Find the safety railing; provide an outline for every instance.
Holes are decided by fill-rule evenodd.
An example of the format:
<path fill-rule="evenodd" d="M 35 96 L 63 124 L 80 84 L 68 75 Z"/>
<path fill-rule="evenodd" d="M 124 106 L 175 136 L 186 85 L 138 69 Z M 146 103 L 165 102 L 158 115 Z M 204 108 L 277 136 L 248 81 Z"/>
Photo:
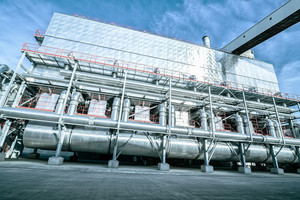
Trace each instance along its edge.
<path fill-rule="evenodd" d="M 32 97 L 31 96 L 27 96 L 26 94 L 21 98 L 17 107 L 40 110 L 54 112 L 56 107 L 56 106 L 61 90 L 56 88 L 57 87 L 40 86 L 36 95 Z"/>
<path fill-rule="evenodd" d="M 40 29 L 36 30 L 35 34 L 33 35 L 36 37 L 44 37 L 45 36 L 45 32 L 47 31 L 43 30 L 38 30 Z"/>
<path fill-rule="evenodd" d="M 192 74 L 180 72 L 180 71 L 173 70 L 142 64 L 127 61 L 119 60 L 118 59 L 116 63 L 116 59 L 95 55 L 63 49 L 53 47 L 45 46 L 40 46 L 36 44 L 24 43 L 22 50 L 23 51 L 35 53 L 57 57 L 69 59 L 75 59 L 80 61 L 92 63 L 114 67 L 121 69 L 125 69 L 135 71 L 135 73 L 139 72 L 151 74 L 158 76 L 162 76 L 169 77 L 176 79 L 180 79 L 185 81 L 194 82 L 197 84 L 209 84 L 217 86 L 225 87 L 230 89 L 241 90 L 259 94 L 273 96 L 292 100 L 296 100 L 300 101 L 300 95 L 291 94 L 283 92 L 279 92 L 271 89 L 261 88 L 255 87 L 251 85 L 225 81 L 216 78 L 203 76 L 197 78 L 202 80 L 194 80 L 189 78 Z M 252 80 L 256 80 L 255 78 L 247 77 Z"/>
<path fill-rule="evenodd" d="M 106 95 L 104 94 L 100 94 L 92 93 L 91 96 L 91 100 L 89 101 L 89 105 L 81 105 L 77 106 L 77 110 L 76 114 L 79 115 L 84 115 L 98 117 L 106 118 L 110 118 L 111 116 L 111 108 L 107 109 L 107 102 Z"/>

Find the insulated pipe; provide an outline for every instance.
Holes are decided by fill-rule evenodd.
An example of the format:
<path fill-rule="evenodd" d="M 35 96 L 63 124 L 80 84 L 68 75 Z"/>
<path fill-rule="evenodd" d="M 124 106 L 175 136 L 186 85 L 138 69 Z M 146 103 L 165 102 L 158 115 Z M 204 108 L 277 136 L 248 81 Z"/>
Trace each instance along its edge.
<path fill-rule="evenodd" d="M 50 112 L 37 110 L 23 108 L 19 108 L 3 107 L 0 113 L 4 115 L 5 117 L 38 121 L 44 121 L 57 123 L 59 118 L 58 114 Z M 113 128 L 117 128 L 117 122 L 110 119 L 82 116 L 74 115 L 72 116 L 68 115 L 64 115 L 62 118 L 65 124 L 87 126 L 92 126 L 92 125 L 100 127 Z M 147 131 L 148 132 L 163 133 L 163 134 L 167 133 L 167 128 L 160 125 L 154 124 L 149 124 L 133 122 L 120 122 L 120 129 L 131 130 Z M 172 127 L 171 129 L 172 135 L 192 135 L 196 137 L 208 138 L 212 137 L 210 133 L 211 132 L 196 128 L 192 129 L 177 127 Z M 220 140 L 233 141 L 247 141 L 249 138 L 249 136 L 236 133 L 232 133 L 219 131 L 216 131 L 214 136 Z M 253 135 L 253 142 L 266 143 L 279 143 L 282 139 L 268 136 L 257 135 Z M 286 138 L 285 140 L 287 145 L 295 145 L 300 146 L 300 139 Z"/>
<path fill-rule="evenodd" d="M 263 104 L 258 102 L 248 101 L 247 100 L 247 104 L 252 106 L 247 109 L 252 112 L 250 113 L 256 112 L 257 115 L 267 115 L 271 113 L 275 114 L 275 112 L 273 111 L 265 111 L 254 108 L 252 107 L 257 106 L 267 106 L 271 104 Z M 182 90 L 179 92 L 180 89 L 174 87 L 175 93 L 177 89 L 178 91 L 177 96 L 173 95 L 172 99 L 176 100 L 189 101 L 195 103 L 195 105 L 199 103 L 199 101 L 195 99 L 189 99 L 181 96 L 185 94 L 191 94 L 186 91 Z M 151 97 L 151 99 L 155 98 L 159 100 L 163 100 L 164 96 L 160 94 L 154 93 L 149 96 L 149 92 L 144 91 L 140 91 L 128 89 L 127 90 L 128 95 L 130 92 L 136 94 L 142 95 L 146 95 L 148 98 Z M 89 88 L 85 88 L 90 91 L 95 91 L 95 90 L 91 88 L 98 88 L 99 86 L 98 84 L 83 82 L 78 82 L 74 81 L 74 85 L 76 85 L 76 87 L 91 87 Z M 233 109 L 230 105 L 214 103 L 216 106 L 230 109 L 233 111 L 246 109 L 244 107 L 240 106 L 235 106 Z M 116 86 L 111 86 L 103 85 L 101 86 L 103 89 L 107 89 L 107 92 L 111 94 L 116 95 L 118 90 Z M 236 99 L 225 97 L 221 97 L 224 102 L 231 103 L 234 101 L 235 105 L 236 103 Z M 277 106 L 282 112 L 286 112 L 290 113 L 294 111 L 293 110 L 289 108 Z M 292 120 L 295 116 L 290 114 L 280 113 L 280 116 L 284 116 L 286 118 L 292 118 Z M 194 97 L 195 95 L 200 96 L 207 95 L 207 94 L 199 92 L 195 93 L 194 91 Z M 26 77 L 40 78 L 41 79 L 40 77 L 36 77 L 32 75 L 26 75 Z M 155 91 L 159 91 L 163 89 L 164 88 L 156 88 Z M 59 82 L 63 82 L 61 81 L 56 79 L 54 80 L 53 78 L 53 81 Z M 217 98 L 217 96 L 213 95 L 212 96 L 213 98 Z M 208 102 L 204 101 L 204 104 Z M 152 87 L 148 87 L 146 88 L 150 88 Z M 49 79 L 48 77 L 47 80 Z"/>
<path fill-rule="evenodd" d="M 280 126 L 277 120 L 272 120 L 274 124 L 276 136 L 279 138 L 282 138 L 281 131 L 280 132 L 280 127 L 278 126 Z"/>
<path fill-rule="evenodd" d="M 206 108 L 202 108 L 200 111 L 201 123 L 201 128 L 205 130 L 208 130 L 207 123 L 207 115 L 205 109 Z"/>
<path fill-rule="evenodd" d="M 109 134 L 109 129 L 101 128 L 87 128 L 77 127 L 69 131 L 65 131 L 66 136 L 64 142 L 63 149 L 68 151 L 102 153 L 112 153 L 107 151 L 109 149 L 109 145 L 113 139 Z M 47 125 L 33 126 L 28 125 L 25 130 L 24 137 L 24 146 L 31 148 L 47 149 L 51 150 L 56 148 L 57 141 L 56 136 L 58 132 Z M 203 160 L 203 154 L 201 150 L 204 147 L 194 137 L 182 136 L 169 138 L 170 147 L 168 151 L 168 158 L 193 159 L 198 159 Z M 128 155 L 145 156 L 158 157 L 157 153 L 153 148 L 147 137 L 143 134 L 138 133 L 133 135 L 130 133 L 120 132 L 119 141 L 119 145 L 124 145 L 126 142 L 126 147 L 121 154 Z M 272 162 L 268 149 L 264 145 L 260 145 L 253 143 L 248 149 L 245 155 L 248 162 L 261 162 L 268 163 Z M 239 161 L 229 146 L 222 142 L 218 142 L 216 146 L 215 153 L 212 155 L 211 160 L 226 161 Z M 297 163 L 297 157 L 292 149 L 287 147 L 284 147 L 277 156 L 280 163 Z M 161 144 L 161 137 L 152 137 L 154 144 Z M 238 151 L 238 147 L 236 143 L 232 143 L 232 146 L 235 151 Z M 274 146 L 277 153 L 280 147 Z"/>
<path fill-rule="evenodd" d="M 60 114 L 62 112 L 63 108 L 63 104 L 64 100 L 66 97 L 66 93 L 67 91 L 66 90 L 62 91 L 62 92 L 59 97 L 58 102 L 56 106 L 55 113 Z"/>
<path fill-rule="evenodd" d="M 78 103 L 83 102 L 84 100 L 82 94 L 79 92 L 73 92 L 71 100 L 69 106 L 67 115 L 68 113 L 68 115 L 72 115 L 76 114 L 77 110 Z"/>
<path fill-rule="evenodd" d="M 113 83 L 112 84 L 122 85 L 124 80 L 120 78 L 114 79 L 110 77 L 96 74 L 90 74 L 82 72 L 76 72 L 78 79 L 87 82 L 91 82 L 100 84 L 104 83 L 105 84 Z M 143 89 L 147 88 L 148 92 L 150 90 L 155 92 L 160 91 L 162 91 L 167 92 L 167 88 L 161 85 L 157 85 L 133 80 L 127 80 L 127 90 L 128 88 L 137 89 L 141 88 Z M 178 95 L 185 96 L 187 95 L 198 96 L 208 95 L 201 92 L 197 92 L 191 91 L 184 89 L 186 86 L 185 84 L 183 88 L 173 87 L 172 90 L 172 99 L 173 97 Z M 247 101 L 248 109 L 250 109 L 250 106 L 259 106 L 263 105 L 268 106 L 266 105 L 271 106 L 271 104 L 265 104 L 257 102 L 251 101 Z M 228 97 L 222 96 L 222 100 L 225 102 L 229 102 L 237 104 L 236 103 L 237 99 L 236 99 L 232 97 Z M 292 109 L 287 107 L 281 106 L 277 106 L 278 109 L 284 110 L 287 112 L 291 112 L 294 110 Z M 61 74 L 64 76 L 68 75 L 69 77 L 70 72 L 62 70 L 61 69 Z M 220 96 L 211 94 L 212 99 L 220 99 Z M 244 102 L 241 98 L 240 102 Z M 99 80 L 103 81 L 99 83 Z M 276 112 L 271 111 L 274 113 Z M 257 110 L 260 111 L 262 110 Z"/>
<path fill-rule="evenodd" d="M 211 111 L 208 111 L 207 113 L 208 119 L 209 117 L 210 130 L 213 130 L 211 129 L 216 130 L 216 125 L 214 121 L 213 122 L 214 118 L 214 113 L 212 112 L 211 114 Z"/>
<path fill-rule="evenodd" d="M 243 118 L 245 130 L 246 135 L 250 135 L 250 124 L 249 124 L 247 116 L 245 116 L 241 117 Z"/>
<path fill-rule="evenodd" d="M 119 120 L 118 119 L 118 116 L 120 104 L 120 99 L 119 97 L 115 97 L 113 102 L 112 109 L 112 114 L 111 119 L 115 121 Z"/>
<path fill-rule="evenodd" d="M 166 126 L 166 105 L 167 104 L 163 103 L 159 105 L 159 124 L 162 126 Z"/>
<path fill-rule="evenodd" d="M 170 122 L 171 126 L 171 127 L 175 127 L 176 118 L 175 117 L 175 108 L 172 104 L 171 106 L 171 124 Z"/>
<path fill-rule="evenodd" d="M 267 124 L 269 128 L 270 133 L 272 137 L 276 137 L 276 133 L 274 128 L 274 124 L 273 124 L 272 120 L 268 119 L 266 119 Z"/>
<path fill-rule="evenodd" d="M 237 124 L 238 130 L 239 133 L 244 134 L 245 134 L 243 123 L 242 117 L 238 114 L 235 114 L 235 119 Z"/>
<path fill-rule="evenodd" d="M 13 73 L 12 72 L 11 68 L 7 65 L 3 64 L 0 64 L 0 74 L 4 73 L 9 74 Z"/>
<path fill-rule="evenodd" d="M 130 108 L 130 101 L 129 99 L 125 99 L 124 101 L 123 110 L 122 117 L 122 121 L 127 122 L 129 118 Z"/>
<path fill-rule="evenodd" d="M 18 72 L 21 66 L 25 56 L 26 52 L 24 51 L 20 59 L 15 71 L 12 76 L 8 85 L 3 96 L 1 96 L 0 103 L 0 110 L 1 110 L 3 106 L 4 106 L 8 95 L 11 90 L 11 88 L 16 78 Z"/>

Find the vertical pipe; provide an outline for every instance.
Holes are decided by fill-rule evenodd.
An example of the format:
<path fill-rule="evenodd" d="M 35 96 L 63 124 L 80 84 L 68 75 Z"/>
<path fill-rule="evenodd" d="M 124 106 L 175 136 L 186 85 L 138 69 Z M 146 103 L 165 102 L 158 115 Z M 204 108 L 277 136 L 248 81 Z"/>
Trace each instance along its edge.
<path fill-rule="evenodd" d="M 62 119 L 67 102 L 70 92 L 72 86 L 73 80 L 75 76 L 75 73 L 78 67 L 78 61 L 75 61 L 75 66 L 74 66 L 70 80 L 66 94 L 64 98 L 63 107 L 62 105 L 62 110 L 61 110 L 58 122 L 58 128 L 60 135 L 56 151 L 55 156 L 55 157 L 59 157 L 61 152 L 62 147 L 64 139 L 64 130 L 62 128 Z"/>
<path fill-rule="evenodd" d="M 165 103 L 163 103 L 159 105 L 159 121 L 160 125 L 165 126 L 166 126 L 166 107 Z"/>
<path fill-rule="evenodd" d="M 59 97 L 58 102 L 56 106 L 55 112 L 56 114 L 60 114 L 61 113 L 63 108 L 62 109 L 63 105 L 64 99 L 66 95 L 66 91 L 67 92 L 65 89 L 64 91 L 62 91 Z"/>
<path fill-rule="evenodd" d="M 253 141 L 252 134 L 252 133 L 250 129 L 250 120 L 248 111 L 246 99 L 244 90 L 243 92 L 242 90 L 243 100 L 243 101 L 245 109 L 247 121 L 246 123 L 247 123 L 246 127 L 248 124 L 249 129 L 250 139 L 250 141 Z"/>
<path fill-rule="evenodd" d="M 0 101 L 0 110 L 1 110 L 5 103 L 8 95 L 12 86 L 14 82 L 18 72 L 24 59 L 26 53 L 24 51 L 20 59 L 15 71 L 14 72 L 13 76 L 11 78 L 8 86 L 5 91 L 5 92 Z"/>
<path fill-rule="evenodd" d="M 113 102 L 112 109 L 112 114 L 111 119 L 115 121 L 118 120 L 119 111 L 120 103 L 120 99 L 119 97 L 115 97 Z"/>
<path fill-rule="evenodd" d="M 126 85 L 127 75 L 128 70 L 126 68 L 125 73 L 125 75 L 123 85 L 121 100 L 120 111 L 119 110 L 118 121 L 116 135 L 114 147 L 113 152 L 113 160 L 117 160 L 117 151 L 118 141 L 120 125 L 122 113 L 123 107 L 124 98 Z"/>
<path fill-rule="evenodd" d="M 23 94 L 26 87 L 25 86 L 25 81 L 22 81 L 22 82 L 19 89 L 14 101 L 12 105 L 12 107 L 16 107 L 18 105 L 21 98 Z"/>
<path fill-rule="evenodd" d="M 211 120 L 211 130 L 213 138 L 215 137 L 214 131 L 215 133 L 215 127 L 214 125 L 215 121 L 212 107 L 212 103 L 211 92 L 211 86 L 208 87 L 209 99 L 210 108 Z"/>
<path fill-rule="evenodd" d="M 125 99 L 124 101 L 123 112 L 122 121 L 127 122 L 129 117 L 130 107 L 130 101 L 129 99 Z"/>
<path fill-rule="evenodd" d="M 293 121 L 290 117 L 289 122 L 294 139 L 295 137 L 296 139 L 296 134 Z"/>
<path fill-rule="evenodd" d="M 201 114 L 201 128 L 205 130 L 208 130 L 207 125 L 207 117 L 206 113 L 205 108 L 203 108 L 200 110 Z"/>
<path fill-rule="evenodd" d="M 279 128 L 282 140 L 285 145 L 284 133 L 283 135 L 283 132 L 282 127 L 278 113 L 278 112 L 275 99 L 273 95 L 272 97 L 273 103 L 276 115 L 277 120 L 279 125 Z"/>

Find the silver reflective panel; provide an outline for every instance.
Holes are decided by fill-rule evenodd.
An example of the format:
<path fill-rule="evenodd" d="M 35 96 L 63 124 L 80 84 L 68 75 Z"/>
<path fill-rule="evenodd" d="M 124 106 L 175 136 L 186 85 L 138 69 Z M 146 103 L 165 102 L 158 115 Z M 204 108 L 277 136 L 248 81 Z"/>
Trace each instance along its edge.
<path fill-rule="evenodd" d="M 110 24 L 108 24 L 59 13 L 55 13 L 46 32 L 43 45 L 92 54 L 120 60 L 129 61 L 161 68 L 170 69 L 195 75 L 197 80 L 201 81 L 212 80 L 219 84 L 225 84 L 233 82 L 240 84 L 236 87 L 241 88 L 241 87 L 256 90 L 259 88 L 269 89 L 275 91 L 279 91 L 278 82 L 272 65 L 264 62 L 231 54 L 216 50 L 176 40 L 129 29 Z"/>

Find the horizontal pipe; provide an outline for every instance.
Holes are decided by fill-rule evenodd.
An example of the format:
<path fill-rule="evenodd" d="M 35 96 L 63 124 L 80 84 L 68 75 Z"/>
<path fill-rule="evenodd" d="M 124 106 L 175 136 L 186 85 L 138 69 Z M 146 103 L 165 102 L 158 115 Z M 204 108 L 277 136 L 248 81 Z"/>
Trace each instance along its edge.
<path fill-rule="evenodd" d="M 112 153 L 113 149 L 110 144 L 113 140 L 110 134 L 109 129 L 92 127 L 77 127 L 71 130 L 66 130 L 66 135 L 64 143 L 63 150 L 78 152 L 83 152 L 100 153 L 104 154 L 108 153 Z M 156 137 L 150 134 L 152 140 L 152 144 L 147 137 L 142 133 L 133 134 L 133 132 L 127 132 L 121 131 L 119 137 L 119 145 L 122 146 L 127 145 L 122 150 L 122 155 L 148 156 L 153 157 L 158 157 L 158 153 L 152 145 L 155 144 L 158 146 L 162 143 L 162 137 Z M 43 123 L 39 124 L 35 123 L 36 124 L 29 124 L 24 133 L 24 145 L 29 148 L 36 148 L 52 150 L 56 149 L 57 139 L 57 131 L 53 129 L 49 123 L 47 124 Z M 202 144 L 195 138 L 187 136 L 177 137 L 171 136 L 166 150 L 169 158 L 194 159 L 198 159 L 203 160 Z M 245 155 L 248 162 L 265 162 L 270 163 L 272 162 L 269 150 L 263 145 L 255 144 L 251 144 Z M 218 161 L 238 161 L 238 160 L 231 148 L 232 147 L 238 154 L 239 150 L 237 144 L 232 143 L 231 146 L 223 142 L 219 142 L 211 159 Z M 297 163 L 297 157 L 292 149 L 284 147 L 278 155 L 278 161 L 281 163 Z M 275 147 L 277 152 L 280 147 Z M 210 146 L 214 146 L 212 143 Z"/>
<path fill-rule="evenodd" d="M 101 75 L 82 72 L 76 72 L 76 74 L 78 78 L 78 80 L 94 82 L 95 83 L 117 85 L 122 85 L 123 83 L 123 79 L 121 78 L 112 79 L 111 77 Z M 128 88 L 137 89 L 144 89 L 146 88 L 149 92 L 149 90 L 153 92 L 162 91 L 167 91 L 168 87 L 138 81 L 132 80 L 127 80 L 127 86 Z M 177 95 L 184 96 L 189 95 L 193 97 L 194 96 L 206 96 L 208 95 L 202 92 L 196 92 L 184 89 L 174 87 L 173 89 L 172 87 L 172 96 Z M 215 95 L 212 94 L 212 99 L 214 100 L 215 99 L 219 100 L 221 98 L 224 102 L 233 103 L 236 105 L 237 100 L 238 101 L 242 102 L 242 100 L 239 100 L 235 98 L 223 96 Z M 267 107 L 272 107 L 272 104 L 269 104 L 252 101 L 247 101 L 247 103 L 248 107 L 255 106 L 255 107 L 260 106 L 260 107 L 263 105 Z M 289 113 L 293 112 L 293 109 L 283 106 L 278 106 L 278 109 L 285 111 L 285 112 Z M 61 70 L 61 75 L 66 76 L 70 76 L 71 72 L 72 71 Z"/>
<path fill-rule="evenodd" d="M 37 110 L 32 109 L 20 108 L 3 107 L 1 112 L 5 117 L 12 118 L 32 120 L 39 121 L 58 122 L 59 115 L 55 113 Z M 63 115 L 62 119 L 65 124 L 102 127 L 113 128 L 117 128 L 117 122 L 110 119 L 96 117 L 73 115 Z M 126 130 L 143 131 L 159 133 L 167 134 L 167 126 L 162 126 L 158 124 L 152 124 L 133 122 L 120 122 L 120 129 Z M 207 138 L 211 138 L 212 136 L 211 132 L 201 129 L 195 128 L 173 127 L 171 129 L 171 133 L 175 135 L 190 135 L 196 137 Z M 225 141 L 238 141 L 249 142 L 250 138 L 248 135 L 237 133 L 217 131 L 215 133 L 215 137 L 220 140 Z M 282 142 L 282 139 L 269 136 L 257 135 L 253 135 L 253 142 L 264 143 L 268 143 L 277 144 Z M 285 140 L 287 145 L 293 145 L 300 146 L 300 140 L 298 139 L 287 138 Z"/>

